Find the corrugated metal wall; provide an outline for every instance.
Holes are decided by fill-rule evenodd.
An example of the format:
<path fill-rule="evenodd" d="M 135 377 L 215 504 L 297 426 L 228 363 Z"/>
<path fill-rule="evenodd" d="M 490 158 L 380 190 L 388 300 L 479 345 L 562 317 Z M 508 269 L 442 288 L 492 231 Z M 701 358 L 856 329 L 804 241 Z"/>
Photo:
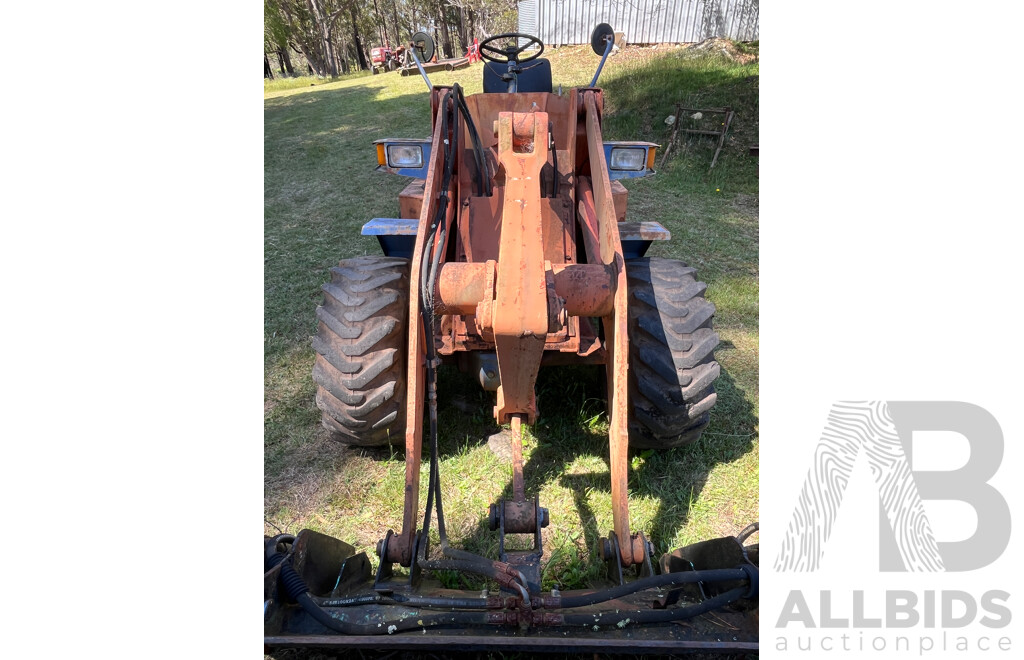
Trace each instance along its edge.
<path fill-rule="evenodd" d="M 519 0 L 519 31 L 537 36 L 547 45 L 588 44 L 592 30 L 599 23 L 608 23 L 618 32 L 623 32 L 628 43 L 646 44 L 657 43 L 691 43 L 714 37 L 719 37 L 745 41 L 759 39 L 758 8 L 759 0 Z"/>

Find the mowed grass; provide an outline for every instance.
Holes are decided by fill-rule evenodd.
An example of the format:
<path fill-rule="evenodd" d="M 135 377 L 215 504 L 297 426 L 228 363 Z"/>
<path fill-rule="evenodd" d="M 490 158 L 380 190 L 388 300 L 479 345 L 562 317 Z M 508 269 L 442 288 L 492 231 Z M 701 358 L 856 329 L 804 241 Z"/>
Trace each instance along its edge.
<path fill-rule="evenodd" d="M 312 378 L 314 315 L 329 268 L 341 259 L 381 252 L 375 239 L 359 235 L 367 219 L 397 214 L 397 196 L 408 180 L 377 172 L 372 140 L 384 137 L 428 137 L 430 122 L 426 88 L 421 79 L 392 73 L 333 81 L 268 81 L 265 98 L 265 534 L 311 528 L 346 540 L 376 559 L 372 548 L 388 529 L 400 530 L 404 479 L 404 446 L 362 451 L 333 444 L 320 424 Z M 671 231 L 674 240 L 654 246 L 649 254 L 680 259 L 696 267 L 717 310 L 716 327 L 723 341 L 716 354 L 723 369 L 711 423 L 699 444 L 671 451 L 631 451 L 630 510 L 633 531 L 645 531 L 660 553 L 700 539 L 735 533 L 758 518 L 758 163 L 746 153 L 758 138 L 758 63 L 750 54 L 727 56 L 672 47 L 655 49 L 626 48 L 608 61 L 600 82 L 606 93 L 605 139 L 667 141 L 671 130 L 664 122 L 678 102 L 688 107 L 732 106 L 737 112 L 728 142 L 713 171 L 708 171 L 715 145 L 714 138 L 678 139 L 666 166 L 653 178 L 630 181 L 629 218 L 658 220 Z M 602 568 L 593 549 L 612 526 L 605 403 L 598 368 L 543 369 L 538 384 L 539 422 L 525 433 L 526 484 L 551 512 L 551 525 L 544 530 L 545 586 L 581 587 L 594 581 Z M 486 524 L 487 505 L 510 493 L 511 465 L 487 448 L 487 437 L 498 431 L 490 414 L 494 396 L 454 369 L 443 368 L 439 396 L 441 469 L 449 536 L 458 546 L 495 556 L 498 541 Z M 586 46 L 550 51 L 556 89 L 588 84 L 598 60 Z M 481 64 L 464 70 L 431 74 L 435 84 L 462 83 L 468 94 L 481 92 Z M 426 497 L 426 466 L 421 484 L 421 507 Z"/>

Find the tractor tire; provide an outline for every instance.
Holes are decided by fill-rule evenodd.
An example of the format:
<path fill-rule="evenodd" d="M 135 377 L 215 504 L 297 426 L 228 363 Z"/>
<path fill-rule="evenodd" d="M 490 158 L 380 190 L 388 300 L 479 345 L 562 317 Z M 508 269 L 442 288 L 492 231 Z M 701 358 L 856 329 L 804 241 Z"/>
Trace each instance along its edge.
<path fill-rule="evenodd" d="M 706 284 L 695 279 L 695 270 L 678 261 L 658 258 L 644 258 L 627 262 L 628 296 L 628 327 L 630 347 L 628 380 L 630 408 L 629 424 L 630 447 L 664 449 L 687 445 L 697 440 L 710 420 L 709 411 L 716 402 L 714 382 L 720 374 L 720 367 L 713 356 L 720 337 L 711 329 L 715 306 L 704 298 Z"/>
<path fill-rule="evenodd" d="M 378 446 L 404 442 L 406 403 L 406 382 L 409 261 L 402 258 L 375 256 L 344 260 L 331 270 L 331 282 L 323 285 L 324 303 L 315 311 L 319 322 L 317 335 L 311 339 L 316 354 L 312 377 L 317 385 L 316 402 L 322 413 L 322 425 L 331 432 L 331 439 L 347 445 Z"/>

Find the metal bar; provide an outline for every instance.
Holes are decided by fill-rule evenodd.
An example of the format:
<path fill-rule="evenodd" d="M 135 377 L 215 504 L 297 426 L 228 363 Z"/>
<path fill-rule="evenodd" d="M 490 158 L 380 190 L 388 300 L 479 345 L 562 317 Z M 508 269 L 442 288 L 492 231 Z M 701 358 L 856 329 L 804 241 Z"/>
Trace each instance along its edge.
<path fill-rule="evenodd" d="M 498 159 L 506 174 L 494 306 L 490 319 L 479 319 L 485 326 L 493 329 L 500 381 L 495 412 L 498 423 L 506 423 L 510 414 L 525 413 L 527 423 L 532 423 L 536 416 L 535 385 L 550 323 L 543 236 L 543 217 L 541 211 L 540 172 L 548 160 L 548 113 L 539 111 L 531 113 L 498 112 Z"/>
<path fill-rule="evenodd" d="M 607 40 L 605 51 L 589 87 L 596 87 L 597 81 L 605 63 L 605 62 L 611 51 L 614 43 L 614 37 L 606 38 Z"/>
<path fill-rule="evenodd" d="M 612 294 L 616 275 L 609 267 L 598 264 L 552 264 L 552 270 L 556 295 L 565 300 L 565 309 L 570 316 L 601 317 L 610 313 L 613 307 Z M 441 265 L 435 286 L 435 313 L 442 315 L 448 314 L 471 315 L 476 313 L 477 306 L 487 296 L 487 283 L 494 270 L 493 262 L 475 263 L 456 263 L 450 262 Z M 631 232 L 630 238 L 665 239 L 668 233 L 656 223 L 631 223 L 628 228 Z"/>
<path fill-rule="evenodd" d="M 433 86 L 427 74 L 419 60 L 416 54 L 415 48 L 410 46 L 409 51 L 416 65 L 428 88 L 428 92 L 433 90 Z"/>
<path fill-rule="evenodd" d="M 521 502 L 525 501 L 525 488 L 523 470 L 522 439 L 522 431 L 521 426 L 523 414 L 515 414 L 511 416 L 511 426 L 512 434 L 511 443 L 513 463 L 513 499 L 517 502 Z"/>
<path fill-rule="evenodd" d="M 628 393 L 627 372 L 628 368 L 627 291 L 625 267 L 604 150 L 598 111 L 597 94 L 593 91 L 584 91 L 587 136 L 591 168 L 595 210 L 597 217 L 602 262 L 616 269 L 616 283 L 613 314 L 603 318 L 608 355 L 609 431 L 610 463 L 613 521 L 623 567 L 642 563 L 647 552 L 641 539 L 631 537 L 628 510 Z"/>
<path fill-rule="evenodd" d="M 422 336 L 420 317 L 420 269 L 427 235 L 437 209 L 442 177 L 444 151 L 442 131 L 443 122 L 435 120 L 432 144 L 432 161 L 425 184 L 425 193 L 419 220 L 419 227 L 409 273 L 409 295 L 407 379 L 409 399 L 406 411 L 406 469 L 402 531 L 387 544 L 387 557 L 382 557 L 381 561 L 396 562 L 409 567 L 412 559 L 413 538 L 418 524 L 418 497 L 419 493 L 422 441 L 422 423 L 424 407 L 425 385 L 423 372 L 425 356 L 425 342 L 434 340 Z M 440 113 L 446 110 L 438 103 L 431 103 Z"/>
<path fill-rule="evenodd" d="M 686 640 L 677 638 L 657 639 L 644 639 L 637 636 L 615 638 L 594 636 L 590 638 L 559 636 L 503 636 L 492 632 L 488 635 L 452 634 L 451 630 L 427 630 L 421 634 L 408 634 L 390 636 L 384 641 L 379 635 L 282 635 L 264 637 L 264 644 L 270 647 L 311 647 L 385 649 L 392 650 L 491 650 L 521 651 L 526 648 L 539 651 L 584 652 L 600 652 L 610 649 L 631 654 L 645 650 L 667 652 L 690 650 L 741 651 L 757 651 L 760 645 L 755 641 Z"/>
<path fill-rule="evenodd" d="M 594 205 L 592 189 L 586 177 L 579 177 L 578 182 L 578 190 L 577 194 L 578 204 L 578 214 L 585 251 L 589 264 L 599 264 L 601 260 L 600 243 L 598 236 L 598 225 L 596 212 Z"/>

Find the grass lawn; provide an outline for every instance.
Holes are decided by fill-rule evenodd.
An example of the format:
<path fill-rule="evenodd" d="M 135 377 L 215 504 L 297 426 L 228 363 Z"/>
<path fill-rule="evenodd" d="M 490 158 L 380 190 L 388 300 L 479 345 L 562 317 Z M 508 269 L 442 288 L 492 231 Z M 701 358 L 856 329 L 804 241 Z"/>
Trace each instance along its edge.
<path fill-rule="evenodd" d="M 377 561 L 372 549 L 388 528 L 400 530 L 404 471 L 403 445 L 377 450 L 350 449 L 331 442 L 320 424 L 311 372 L 314 356 L 309 337 L 316 332 L 315 312 L 329 268 L 341 259 L 380 252 L 375 238 L 360 236 L 360 226 L 370 218 L 397 215 L 397 195 L 408 179 L 377 172 L 372 140 L 385 137 L 429 137 L 428 97 L 422 79 L 394 74 L 356 76 L 331 82 L 307 78 L 266 82 L 265 99 L 265 534 L 313 528 L 351 543 Z M 660 554 L 695 540 L 736 533 L 758 516 L 758 162 L 747 153 L 758 141 L 758 67 L 755 45 L 732 55 L 681 48 L 627 48 L 609 59 L 600 82 L 606 93 L 605 139 L 667 141 L 671 129 L 663 122 L 678 102 L 688 107 L 732 106 L 737 112 L 726 146 L 713 171 L 708 172 L 715 144 L 711 137 L 678 140 L 664 168 L 655 177 L 627 182 L 630 220 L 657 219 L 672 232 L 672 241 L 654 246 L 649 254 L 680 259 L 696 267 L 717 310 L 716 328 L 723 340 L 716 354 L 723 368 L 711 424 L 697 445 L 667 452 L 631 451 L 630 506 L 632 530 L 646 532 Z M 612 528 L 605 408 L 597 369 L 542 370 L 538 384 L 539 422 L 527 432 L 524 453 L 528 496 L 538 491 L 552 523 L 544 532 L 544 586 L 583 587 L 601 570 L 595 543 Z M 465 549 L 497 556 L 497 537 L 486 526 L 487 505 L 511 491 L 511 465 L 489 450 L 486 438 L 498 430 L 491 415 L 492 395 L 455 370 L 442 369 L 439 398 L 441 470 L 450 540 Z M 587 85 L 599 60 L 586 46 L 550 50 L 555 88 Z M 468 94 L 481 92 L 481 64 L 431 76 L 435 84 L 461 83 Z M 423 465 L 420 503 L 424 503 L 428 472 Z"/>

